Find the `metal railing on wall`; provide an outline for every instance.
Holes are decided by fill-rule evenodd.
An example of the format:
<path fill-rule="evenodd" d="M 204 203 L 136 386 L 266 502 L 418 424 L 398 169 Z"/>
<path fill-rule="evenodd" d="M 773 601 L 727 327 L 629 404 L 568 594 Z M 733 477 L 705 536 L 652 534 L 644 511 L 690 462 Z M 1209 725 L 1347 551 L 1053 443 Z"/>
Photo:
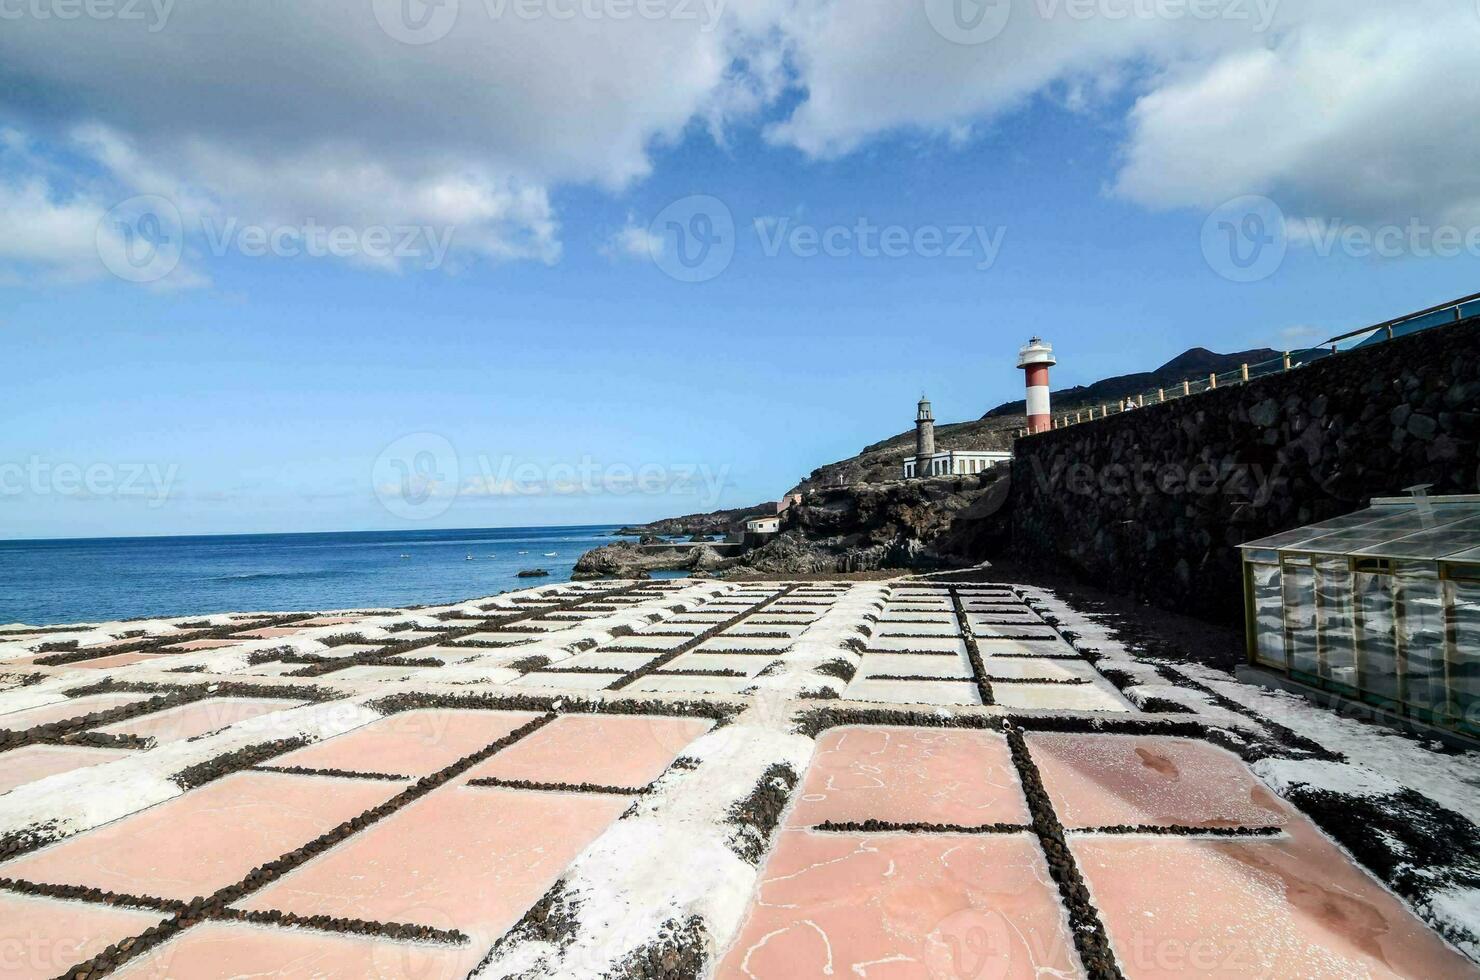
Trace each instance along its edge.
<path fill-rule="evenodd" d="M 1403 336 L 1453 324 L 1473 316 L 1480 316 L 1480 292 L 1456 300 L 1336 336 L 1314 347 L 1286 352 L 1280 357 L 1253 364 L 1244 364 L 1232 371 L 1187 379 L 1168 387 L 1151 389 L 1119 400 L 1053 414 L 1052 428 L 1057 429 L 1110 416 L 1297 369 L 1347 351 L 1369 347 Z M 1017 437 L 1032 435 L 1025 429 L 1018 429 Z"/>

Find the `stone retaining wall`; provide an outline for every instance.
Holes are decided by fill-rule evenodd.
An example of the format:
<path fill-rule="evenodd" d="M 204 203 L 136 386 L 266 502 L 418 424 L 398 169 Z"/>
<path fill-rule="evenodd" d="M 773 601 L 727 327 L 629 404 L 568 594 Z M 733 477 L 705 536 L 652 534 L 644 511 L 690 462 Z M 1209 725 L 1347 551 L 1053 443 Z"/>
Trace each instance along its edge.
<path fill-rule="evenodd" d="M 1374 496 L 1395 495 L 1414 484 L 1431 483 L 1434 493 L 1477 493 L 1480 469 L 1480 317 L 1453 326 L 1435 329 L 1251 382 L 1019 440 L 1012 481 L 1013 547 L 1025 560 L 1067 565 L 1097 585 L 1217 622 L 1242 623 L 1239 543 L 1361 508 Z"/>

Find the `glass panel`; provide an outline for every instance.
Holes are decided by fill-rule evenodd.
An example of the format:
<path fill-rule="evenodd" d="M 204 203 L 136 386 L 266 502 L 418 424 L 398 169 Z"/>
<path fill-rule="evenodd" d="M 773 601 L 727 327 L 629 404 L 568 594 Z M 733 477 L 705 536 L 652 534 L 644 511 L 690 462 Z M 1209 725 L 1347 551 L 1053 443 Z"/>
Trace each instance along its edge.
<path fill-rule="evenodd" d="M 1314 570 L 1307 566 L 1287 564 L 1282 568 L 1282 579 L 1284 608 L 1283 613 L 1286 627 L 1291 669 L 1313 675 L 1319 674 L 1316 642 L 1315 589 Z"/>
<path fill-rule="evenodd" d="M 1320 536 L 1332 530 L 1355 527 L 1404 512 L 1407 508 L 1393 505 L 1371 508 L 1333 518 L 1303 527 L 1280 533 L 1249 543 L 1245 546 L 1263 549 L 1280 549 L 1291 548 L 1303 542 Z"/>
<path fill-rule="evenodd" d="M 1330 682 L 1354 689 L 1357 683 L 1354 641 L 1352 576 L 1347 559 L 1322 559 L 1316 563 L 1317 589 L 1317 621 L 1322 654 L 1321 676 Z"/>
<path fill-rule="evenodd" d="M 1253 563 L 1277 563 L 1279 560 L 1278 552 L 1271 550 L 1246 550 L 1244 556 L 1246 561 Z"/>
<path fill-rule="evenodd" d="M 1455 712 L 1472 732 L 1480 732 L 1480 580 L 1454 580 L 1447 583 L 1454 629 L 1450 668 L 1451 690 Z"/>
<path fill-rule="evenodd" d="M 1445 626 L 1437 573 L 1431 565 L 1403 562 L 1396 565 L 1395 574 L 1399 614 L 1399 636 L 1404 659 L 1407 704 L 1426 711 L 1442 711 L 1446 697 L 1444 687 L 1444 656 Z"/>
<path fill-rule="evenodd" d="M 1456 313 L 1453 308 L 1436 311 L 1415 319 L 1406 321 L 1393 327 L 1393 333 L 1394 337 L 1402 336 L 1439 326 L 1455 323 Z"/>
<path fill-rule="evenodd" d="M 1361 675 L 1359 684 L 1364 694 L 1370 694 L 1389 701 L 1396 701 L 1399 696 L 1395 644 L 1393 579 L 1392 575 L 1358 572 L 1355 576 L 1356 610 L 1360 626 L 1357 636 Z"/>
<path fill-rule="evenodd" d="M 1260 663 L 1284 671 L 1287 666 L 1283 622 L 1283 604 L 1280 566 L 1275 564 L 1249 564 L 1249 570 L 1254 605 L 1255 653 L 1256 660 Z"/>
<path fill-rule="evenodd" d="M 1302 551 L 1335 554 L 1358 553 L 1368 555 L 1380 553 L 1379 547 L 1399 538 L 1480 517 L 1480 504 L 1461 504 L 1430 508 L 1426 510 L 1406 506 L 1402 511 L 1358 527 L 1331 532 L 1301 543 L 1297 547 Z"/>
<path fill-rule="evenodd" d="M 1353 552 L 1356 555 L 1433 560 L 1473 548 L 1480 547 L 1480 516 L 1472 516 L 1434 529 L 1422 531 Z M 1450 508 L 1441 508 L 1440 519 Z"/>

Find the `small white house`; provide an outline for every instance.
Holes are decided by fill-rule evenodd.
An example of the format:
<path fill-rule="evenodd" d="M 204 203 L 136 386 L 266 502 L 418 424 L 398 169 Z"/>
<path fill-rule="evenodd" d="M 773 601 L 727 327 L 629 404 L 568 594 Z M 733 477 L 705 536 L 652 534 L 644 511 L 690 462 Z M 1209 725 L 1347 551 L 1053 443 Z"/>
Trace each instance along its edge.
<path fill-rule="evenodd" d="M 747 533 L 754 534 L 774 534 L 779 532 L 780 516 L 762 516 L 748 520 L 745 525 Z"/>

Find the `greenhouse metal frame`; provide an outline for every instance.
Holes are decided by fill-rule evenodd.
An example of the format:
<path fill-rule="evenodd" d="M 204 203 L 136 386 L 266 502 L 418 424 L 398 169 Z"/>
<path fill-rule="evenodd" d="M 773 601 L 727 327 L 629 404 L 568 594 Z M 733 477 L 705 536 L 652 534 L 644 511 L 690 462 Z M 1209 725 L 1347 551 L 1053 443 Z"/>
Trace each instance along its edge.
<path fill-rule="evenodd" d="M 1428 497 L 1419 492 L 1416 496 L 1374 499 L 1370 508 L 1242 545 L 1249 664 L 1281 674 L 1288 679 L 1472 738 L 1480 737 L 1480 495 Z"/>

